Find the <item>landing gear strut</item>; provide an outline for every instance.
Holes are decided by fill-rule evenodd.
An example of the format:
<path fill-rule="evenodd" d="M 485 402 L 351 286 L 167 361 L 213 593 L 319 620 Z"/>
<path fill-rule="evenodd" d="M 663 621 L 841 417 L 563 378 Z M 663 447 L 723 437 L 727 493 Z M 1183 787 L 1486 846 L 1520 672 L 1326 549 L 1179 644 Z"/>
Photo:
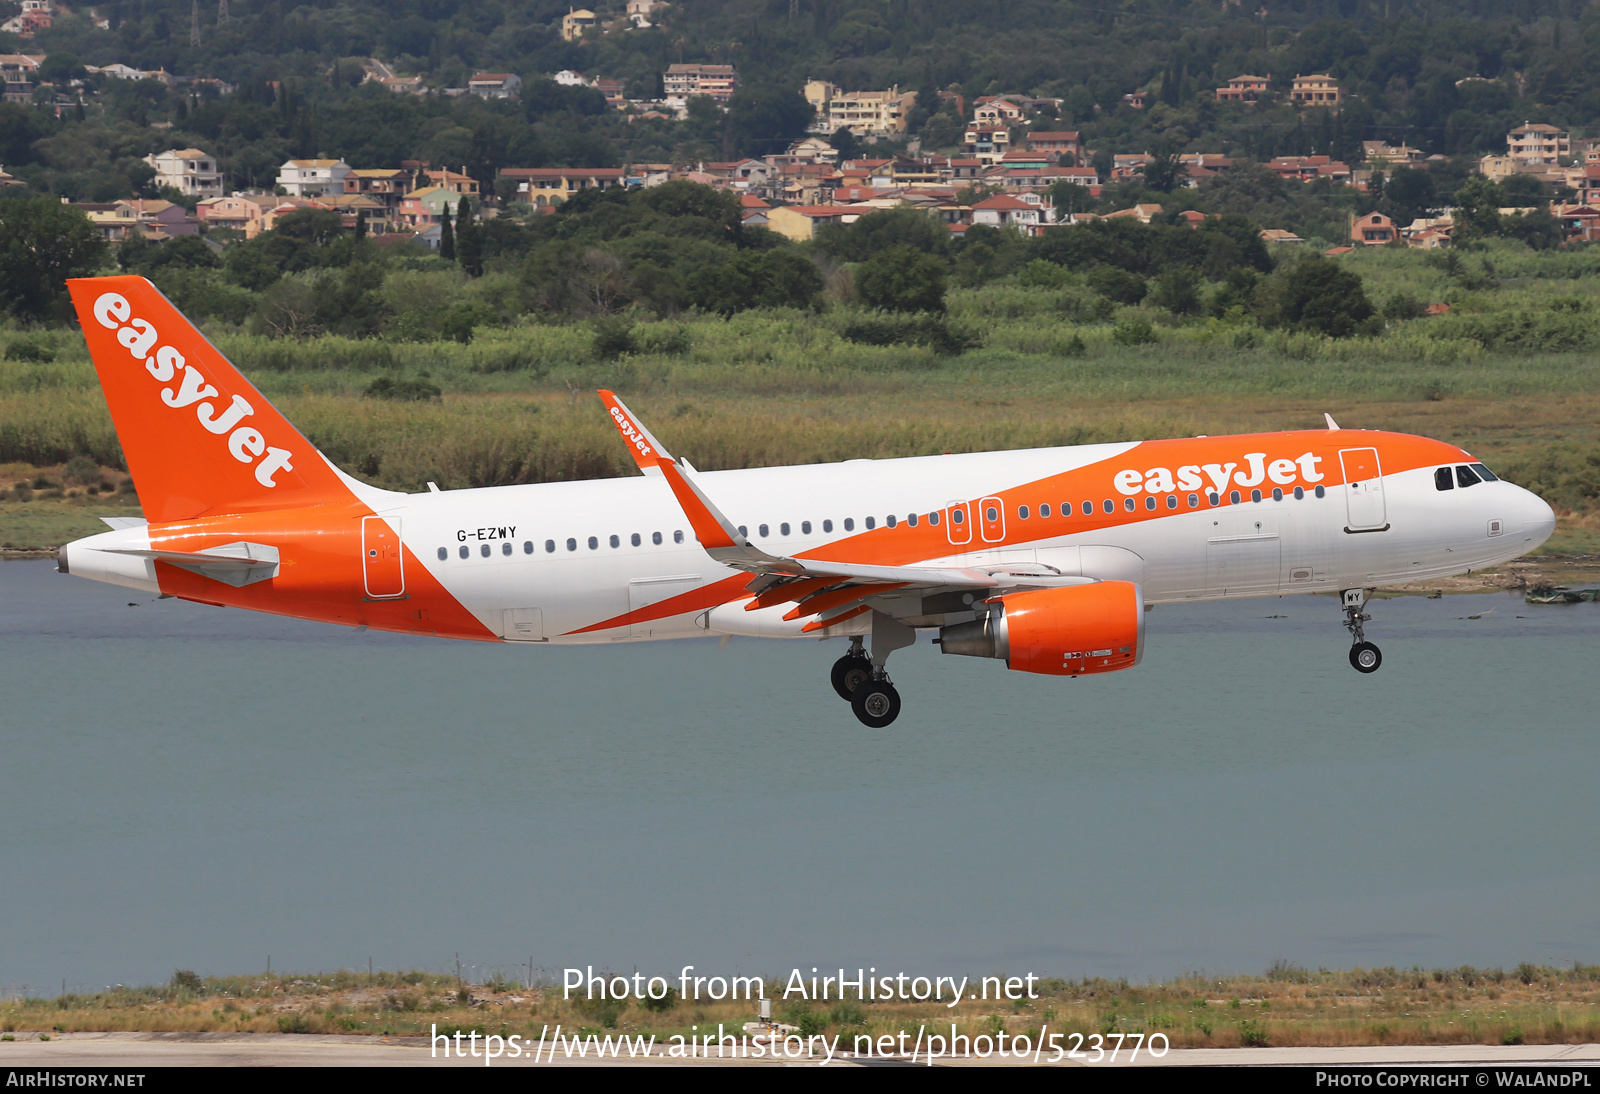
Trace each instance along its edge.
<path fill-rule="evenodd" d="M 870 728 L 885 728 L 897 718 L 901 707 L 900 696 L 886 673 L 885 663 L 891 651 L 913 644 L 916 631 L 881 612 L 873 611 L 872 656 L 866 654 L 861 636 L 852 636 L 850 650 L 833 665 L 830 678 L 835 692 L 850 703 L 855 717 Z"/>
<path fill-rule="evenodd" d="M 1342 594 L 1344 625 L 1353 638 L 1349 656 L 1350 664 L 1359 672 L 1367 674 L 1377 671 L 1382 662 L 1382 654 L 1377 646 L 1365 640 L 1363 624 L 1373 618 L 1364 612 L 1367 595 L 1365 589 L 1345 589 Z"/>

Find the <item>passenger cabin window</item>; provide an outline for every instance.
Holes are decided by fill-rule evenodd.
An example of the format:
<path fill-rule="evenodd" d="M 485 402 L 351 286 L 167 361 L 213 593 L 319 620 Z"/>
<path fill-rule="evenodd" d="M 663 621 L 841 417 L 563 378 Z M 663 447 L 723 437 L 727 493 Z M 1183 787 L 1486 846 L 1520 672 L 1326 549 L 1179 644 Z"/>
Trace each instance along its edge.
<path fill-rule="evenodd" d="M 1178 498 L 1174 495 L 1169 495 L 1166 500 L 1167 508 L 1170 510 L 1178 508 Z"/>
<path fill-rule="evenodd" d="M 1106 514 L 1112 514 L 1115 510 L 1115 505 L 1113 499 L 1106 499 L 1103 503 L 1103 509 Z"/>
<path fill-rule="evenodd" d="M 1239 491 L 1235 490 L 1230 492 L 1229 499 L 1230 499 L 1230 503 L 1236 505 L 1241 503 L 1241 495 Z"/>
<path fill-rule="evenodd" d="M 769 526 L 765 524 L 761 524 L 758 528 L 758 533 L 761 538 L 767 538 L 769 535 Z"/>
<path fill-rule="evenodd" d="M 683 543 L 684 538 L 682 530 L 675 530 L 673 534 L 673 539 L 675 544 L 679 544 Z"/>
<path fill-rule="evenodd" d="M 1219 494 L 1215 492 L 1208 493 L 1208 503 L 1214 506 L 1220 504 L 1220 499 Z"/>
<path fill-rule="evenodd" d="M 663 534 L 658 531 L 652 533 L 652 541 L 653 545 L 661 545 L 663 542 Z"/>
<path fill-rule="evenodd" d="M 906 519 L 909 526 L 914 527 L 918 526 L 918 514 L 914 513 L 909 513 Z"/>
<path fill-rule="evenodd" d="M 461 545 L 458 552 L 461 559 L 466 559 L 470 557 L 470 550 L 466 545 Z"/>
<path fill-rule="evenodd" d="M 875 518 L 871 516 L 867 516 L 864 521 L 864 527 L 868 530 L 874 529 L 876 525 Z"/>
<path fill-rule="evenodd" d="M 620 537 L 614 534 L 609 536 L 608 542 L 610 547 L 615 548 L 620 546 Z"/>
<path fill-rule="evenodd" d="M 1048 503 L 1044 503 L 1039 506 L 1039 515 L 1041 519 L 1045 519 L 1051 517 L 1051 507 Z"/>
<path fill-rule="evenodd" d="M 1153 496 L 1147 495 L 1145 499 L 1145 506 L 1147 509 L 1152 511 L 1156 509 L 1157 505 L 1156 498 Z"/>
<path fill-rule="evenodd" d="M 824 521 L 822 526 L 824 533 L 831 533 L 833 530 L 833 523 L 830 518 Z"/>
<path fill-rule="evenodd" d="M 524 554 L 531 555 L 535 552 L 534 542 L 530 541 L 525 541 L 523 545 L 523 550 Z"/>
<path fill-rule="evenodd" d="M 1315 496 L 1320 499 L 1324 497 L 1326 492 L 1324 486 L 1319 484 L 1315 489 Z"/>
<path fill-rule="evenodd" d="M 1030 510 L 1028 506 L 1023 505 L 1018 507 L 1017 511 L 1019 519 L 1029 519 L 1030 515 Z"/>
<path fill-rule="evenodd" d="M 490 556 L 490 544 L 485 543 L 480 546 L 480 552 L 481 556 L 486 558 Z"/>
<path fill-rule="evenodd" d="M 985 519 L 990 522 L 994 522 L 998 520 L 998 512 L 996 508 L 992 506 L 985 509 Z"/>
<path fill-rule="evenodd" d="M 891 514 L 886 517 L 886 524 L 888 528 L 895 528 L 897 525 L 897 518 L 895 514 Z"/>
<path fill-rule="evenodd" d="M 1471 467 L 1463 465 L 1455 467 L 1456 476 L 1458 485 L 1463 488 L 1478 484 L 1481 481 Z"/>
<path fill-rule="evenodd" d="M 599 543 L 597 537 L 591 536 L 587 540 L 588 549 L 594 550 L 598 548 Z"/>
<path fill-rule="evenodd" d="M 843 522 L 843 527 L 845 531 L 852 531 L 854 528 L 854 522 L 853 518 L 845 518 Z"/>
<path fill-rule="evenodd" d="M 578 546 L 576 538 L 568 538 L 566 542 L 566 547 L 569 552 L 576 551 Z"/>
<path fill-rule="evenodd" d="M 437 556 L 440 561 L 444 561 L 448 559 L 448 549 L 443 547 L 442 547 L 438 549 Z"/>
<path fill-rule="evenodd" d="M 812 522 L 808 521 L 803 521 L 801 524 L 801 533 L 804 535 L 810 535 L 812 532 Z"/>
<path fill-rule="evenodd" d="M 1082 511 L 1084 516 L 1092 515 L 1094 511 L 1094 506 L 1092 501 L 1086 501 L 1082 503 Z"/>
<path fill-rule="evenodd" d="M 1451 467 L 1446 466 L 1436 469 L 1435 476 L 1436 491 L 1454 490 L 1454 481 Z"/>
<path fill-rule="evenodd" d="M 1198 507 L 1199 503 L 1198 495 L 1194 493 L 1190 493 L 1187 497 L 1187 503 L 1190 508 L 1194 508 Z"/>
<path fill-rule="evenodd" d="M 1252 502 L 1260 502 L 1262 499 L 1262 492 L 1258 489 L 1253 489 L 1251 493 L 1251 498 Z"/>
<path fill-rule="evenodd" d="M 554 553 L 556 549 L 556 542 L 552 539 L 547 539 L 545 542 L 545 551 L 548 553 Z"/>
<path fill-rule="evenodd" d="M 502 555 L 509 556 L 513 553 L 513 549 L 512 544 L 508 541 L 502 542 Z"/>
<path fill-rule="evenodd" d="M 951 519 L 954 524 L 959 525 L 963 524 L 965 519 L 965 510 L 958 508 L 951 510 Z"/>
<path fill-rule="evenodd" d="M 780 523 L 780 534 L 784 537 L 789 537 L 792 528 L 788 522 Z"/>
<path fill-rule="evenodd" d="M 1275 487 L 1272 492 L 1273 500 L 1276 501 L 1282 501 L 1284 496 L 1281 488 Z"/>
<path fill-rule="evenodd" d="M 1304 496 L 1304 489 L 1300 486 L 1296 486 L 1293 493 L 1296 500 L 1303 500 Z"/>
<path fill-rule="evenodd" d="M 1135 511 L 1136 505 L 1134 498 L 1124 498 L 1124 511 L 1131 512 Z"/>
<path fill-rule="evenodd" d="M 638 533 L 632 533 L 630 539 L 631 546 L 638 547 L 642 545 L 642 536 Z"/>
<path fill-rule="evenodd" d="M 742 537 L 748 538 L 748 530 L 747 526 L 741 525 L 738 528 L 738 529 Z"/>
<path fill-rule="evenodd" d="M 937 511 L 933 511 L 928 514 L 928 522 L 930 526 L 937 526 L 940 522 L 940 513 Z"/>

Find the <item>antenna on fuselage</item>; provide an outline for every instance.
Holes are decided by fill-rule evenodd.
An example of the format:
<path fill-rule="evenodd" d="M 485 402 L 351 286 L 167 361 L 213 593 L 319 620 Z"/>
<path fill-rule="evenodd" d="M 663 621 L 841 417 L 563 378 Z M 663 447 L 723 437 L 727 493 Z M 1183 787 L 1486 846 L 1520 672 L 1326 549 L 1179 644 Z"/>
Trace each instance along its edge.
<path fill-rule="evenodd" d="M 1325 412 L 1324 417 L 1329 431 L 1337 431 L 1341 428 L 1336 421 L 1332 418 L 1331 414 Z"/>

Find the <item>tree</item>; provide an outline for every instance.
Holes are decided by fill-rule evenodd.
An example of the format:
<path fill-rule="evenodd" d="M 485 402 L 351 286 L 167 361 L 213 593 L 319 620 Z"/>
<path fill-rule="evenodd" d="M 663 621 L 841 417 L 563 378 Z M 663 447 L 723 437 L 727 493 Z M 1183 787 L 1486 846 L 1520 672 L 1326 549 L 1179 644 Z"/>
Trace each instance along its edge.
<path fill-rule="evenodd" d="M 1194 314 L 1201 310 L 1200 277 L 1197 271 L 1188 266 L 1169 266 L 1161 271 L 1156 280 L 1155 291 L 1150 295 L 1151 302 L 1181 316 Z"/>
<path fill-rule="evenodd" d="M 829 143 L 838 152 L 840 161 L 856 158 L 860 153 L 860 142 L 849 126 L 842 126 L 831 137 Z"/>
<path fill-rule="evenodd" d="M 1366 331 L 1375 312 L 1364 291 L 1360 277 L 1332 260 L 1319 256 L 1311 256 L 1298 263 L 1283 279 L 1275 314 L 1267 317 L 1272 324 L 1342 338 Z"/>
<path fill-rule="evenodd" d="M 441 227 L 438 253 L 441 258 L 448 260 L 456 260 L 456 247 L 455 236 L 451 221 L 451 205 L 445 201 L 440 219 Z"/>
<path fill-rule="evenodd" d="M 942 313 L 945 309 L 944 297 L 947 285 L 947 266 L 945 261 L 909 246 L 895 246 L 882 251 L 855 270 L 855 286 L 858 297 L 869 307 L 889 311 Z"/>
<path fill-rule="evenodd" d="M 1145 184 L 1152 189 L 1165 193 L 1170 192 L 1177 187 L 1185 172 L 1183 165 L 1179 162 L 1178 155 L 1170 150 L 1159 151 L 1146 165 L 1143 172 Z"/>
<path fill-rule="evenodd" d="M 1090 189 L 1078 183 L 1067 180 L 1059 180 L 1052 184 L 1049 190 L 1050 199 L 1059 217 L 1066 214 L 1089 211 L 1095 203 L 1095 199 Z"/>
<path fill-rule="evenodd" d="M 1454 222 L 1453 239 L 1458 242 L 1497 234 L 1500 227 L 1498 209 L 1506 204 L 1504 193 L 1499 185 L 1487 178 L 1475 177 L 1468 180 L 1459 187 L 1454 198 Z"/>
<path fill-rule="evenodd" d="M 728 102 L 728 128 L 737 156 L 764 156 L 783 152 L 795 140 L 803 136 L 815 118 L 815 111 L 799 90 L 772 84 L 753 84 L 738 88 Z"/>
<path fill-rule="evenodd" d="M 457 207 L 455 249 L 457 258 L 463 270 L 471 277 L 481 277 L 483 272 L 483 237 L 481 228 L 474 220 L 470 199 L 463 195 Z"/>
<path fill-rule="evenodd" d="M 949 246 L 949 232 L 941 223 L 920 209 L 901 207 L 870 213 L 847 225 L 827 225 L 818 233 L 817 242 L 819 249 L 846 261 L 866 261 L 890 247 L 908 247 L 930 254 L 945 255 Z"/>
<path fill-rule="evenodd" d="M 69 313 L 65 284 L 66 279 L 91 276 L 100 270 L 106 260 L 107 248 L 101 234 L 82 211 L 66 206 L 54 197 L 0 200 L 0 308 L 27 322 L 66 317 Z"/>

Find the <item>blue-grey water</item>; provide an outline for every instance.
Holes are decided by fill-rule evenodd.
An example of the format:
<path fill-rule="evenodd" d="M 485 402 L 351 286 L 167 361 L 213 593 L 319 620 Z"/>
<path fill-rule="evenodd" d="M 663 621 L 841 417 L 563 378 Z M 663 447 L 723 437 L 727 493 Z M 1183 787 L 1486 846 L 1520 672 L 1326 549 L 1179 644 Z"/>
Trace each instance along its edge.
<path fill-rule="evenodd" d="M 1534 607 L 1505 595 L 1377 602 L 1369 634 L 1386 653 L 1378 675 L 1353 672 L 1334 600 L 1290 598 L 1156 609 L 1142 666 L 1114 677 L 1070 681 L 1008 672 L 998 663 L 942 655 L 924 641 L 890 662 L 906 708 L 888 731 L 862 728 L 825 682 L 842 643 L 736 640 L 564 648 L 505 647 L 383 635 L 153 598 L 55 573 L 51 562 L 0 563 L 0 992 L 165 980 L 179 966 L 210 974 L 364 966 L 517 970 L 590 965 L 674 976 L 687 963 L 704 972 L 785 974 L 793 967 L 1165 977 L 1194 970 L 1259 972 L 1276 957 L 1311 966 L 1501 964 L 1600 960 L 1600 734 L 1596 733 L 1598 606 Z"/>

